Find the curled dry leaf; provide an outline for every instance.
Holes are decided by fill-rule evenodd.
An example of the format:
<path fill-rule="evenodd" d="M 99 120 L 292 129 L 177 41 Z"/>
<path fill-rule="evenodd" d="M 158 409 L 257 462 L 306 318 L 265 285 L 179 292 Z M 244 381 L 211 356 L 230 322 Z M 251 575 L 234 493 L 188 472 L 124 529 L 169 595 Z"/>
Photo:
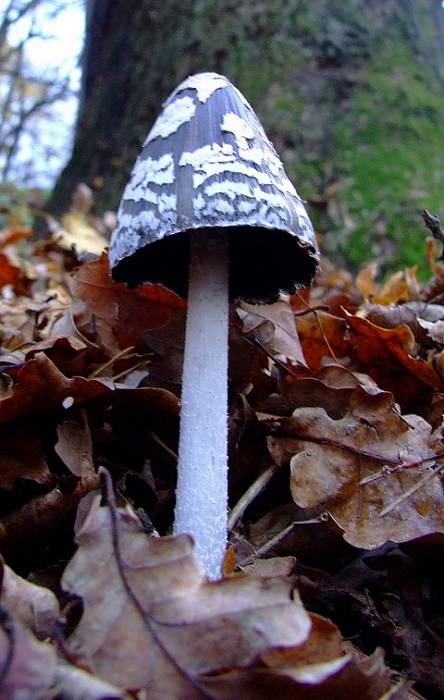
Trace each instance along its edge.
<path fill-rule="evenodd" d="M 71 700 L 123 700 L 129 696 L 114 686 L 81 669 L 66 663 L 59 661 L 55 673 L 55 688 L 59 697 Z"/>
<path fill-rule="evenodd" d="M 288 667 L 268 669 L 256 669 L 241 673 L 234 671 L 207 680 L 205 686 L 210 691 L 211 696 L 223 700 L 232 700 L 240 697 L 244 700 L 256 700 L 256 698 L 279 698 L 279 700 L 359 700 L 381 700 L 386 692 L 390 692 L 390 684 L 384 663 L 382 650 L 378 651 L 361 663 L 353 656 L 344 656 L 327 661 L 294 667 Z M 397 700 L 407 700 L 407 695 L 398 695 Z"/>
<path fill-rule="evenodd" d="M 426 339 L 426 333 L 422 327 L 422 321 L 433 322 L 440 320 L 444 317 L 444 307 L 441 305 L 417 301 L 412 301 L 401 305 L 393 304 L 386 306 L 374 304 L 368 304 L 359 311 L 358 315 L 365 318 L 375 325 L 385 328 L 395 328 L 403 324 L 407 325 L 413 333 L 417 342 L 422 344 Z"/>
<path fill-rule="evenodd" d="M 56 597 L 50 590 L 27 581 L 13 572 L 7 565 L 0 561 L 0 600 L 2 605 L 23 624 L 33 630 L 38 638 L 43 639 L 50 635 L 54 624 L 59 614 L 59 607 Z"/>
<path fill-rule="evenodd" d="M 43 700 L 51 696 L 49 689 L 53 682 L 56 665 L 56 652 L 54 647 L 48 644 L 37 640 L 28 629 L 23 626 L 21 622 L 8 614 L 6 619 L 10 632 L 5 633 L 5 612 L 2 612 L 3 623 L 0 627 L 0 672 L 2 676 L 0 687 L 0 700 L 9 700 L 17 698 L 24 700 Z"/>
<path fill-rule="evenodd" d="M 427 333 L 434 342 L 441 345 L 444 345 L 444 320 L 439 320 L 432 322 L 418 317 L 418 322 L 421 327 L 427 331 Z M 443 310 L 443 316 L 444 314 L 444 308 Z"/>
<path fill-rule="evenodd" d="M 6 423 L 0 426 L 1 458 L 0 481 L 0 487 L 11 491 L 17 479 L 29 479 L 48 487 L 52 484 L 52 479 L 43 448 L 43 442 L 45 431 L 45 425 L 43 420 L 37 416 L 34 421 L 18 420 L 12 423 Z M 6 398 L 0 399 L 0 406 Z"/>
<path fill-rule="evenodd" d="M 177 397 L 163 389 L 147 388 L 135 389 L 125 388 L 106 378 L 87 379 L 80 376 L 69 378 L 64 375 L 46 355 L 40 352 L 31 359 L 21 366 L 7 370 L 16 382 L 0 400 L 0 423 L 4 423 L 23 416 L 35 414 L 53 410 L 59 410 L 83 403 L 100 396 L 108 396 L 110 401 L 126 392 L 133 392 L 132 397 L 138 396 L 156 410 L 163 411 L 173 415 L 177 413 L 178 405 Z"/>
<path fill-rule="evenodd" d="M 260 406 L 260 412 L 269 413 L 275 415 L 291 415 L 296 407 L 307 406 L 311 406 L 315 407 L 321 405 L 325 408 L 330 415 L 336 416 L 340 415 L 348 404 L 352 388 L 349 386 L 334 385 L 330 386 L 326 383 L 313 378 L 303 378 L 284 387 L 280 394 L 271 394 Z"/>
<path fill-rule="evenodd" d="M 377 304 L 386 305 L 398 302 L 406 301 L 417 298 L 419 293 L 418 283 L 416 277 L 417 266 L 393 273 L 383 284 L 379 284 L 375 281 L 378 273 L 379 267 L 377 262 L 371 262 L 358 273 L 355 281 L 356 287 L 365 299 Z"/>
<path fill-rule="evenodd" d="M 241 302 L 237 312 L 243 323 L 243 329 L 246 334 L 250 335 L 263 346 L 273 355 L 283 356 L 293 363 L 297 363 L 306 366 L 306 362 L 303 354 L 296 327 L 293 308 L 288 301 L 282 299 L 273 304 L 263 305 L 253 305 L 245 302 Z"/>
<path fill-rule="evenodd" d="M 12 262 L 7 255 L 0 253 L 0 288 L 10 284 L 14 291 L 20 294 L 24 292 L 23 281 L 23 277 L 21 269 L 15 265 Z"/>
<path fill-rule="evenodd" d="M 63 248 L 67 250 L 74 250 L 81 255 L 87 253 L 94 255 L 100 255 L 107 246 L 108 242 L 106 238 L 95 229 L 91 225 L 85 213 L 81 211 L 72 211 L 62 216 L 62 227 L 58 228 L 52 235 L 54 241 Z"/>
<path fill-rule="evenodd" d="M 347 328 L 347 323 L 344 319 L 322 311 L 308 313 L 301 316 L 297 317 L 297 330 L 305 358 L 310 368 L 314 370 L 320 366 L 321 362 L 324 357 L 343 357 L 350 354 L 351 348 L 349 341 L 346 334 Z"/>
<path fill-rule="evenodd" d="M 94 473 L 93 454 L 93 446 L 91 434 L 87 420 L 86 414 L 82 411 L 81 416 L 82 423 L 74 421 L 66 421 L 59 425 L 57 429 L 58 440 L 55 446 L 55 451 L 72 473 L 79 477 L 86 476 L 91 473 Z"/>
<path fill-rule="evenodd" d="M 270 452 L 278 464 L 291 463 L 291 489 L 294 500 L 302 508 L 326 507 L 342 529 L 346 540 L 357 547 L 374 548 L 389 540 L 403 542 L 434 532 L 444 532 L 444 499 L 439 479 L 433 478 L 419 490 L 399 503 L 393 511 L 381 518 L 380 512 L 405 495 L 420 480 L 432 470 L 423 463 L 430 464 L 436 454 L 429 446 L 431 426 L 418 416 L 402 416 L 398 411 L 390 394 L 385 392 L 370 393 L 358 385 L 351 394 L 346 414 L 339 419 L 331 417 L 323 407 L 297 408 L 290 418 L 261 417 L 269 431 L 268 444 Z M 384 465 L 392 469 L 387 472 L 381 471 Z"/>
<path fill-rule="evenodd" d="M 20 367 L 9 370 L 10 375 L 14 377 L 15 383 L 14 390 L 0 400 L 0 423 L 12 420 L 21 416 L 62 408 L 64 400 L 71 396 L 75 402 L 81 402 L 113 390 L 114 384 L 110 380 L 104 379 L 89 380 L 82 377 L 67 378 L 45 354 L 40 352 Z"/>
<path fill-rule="evenodd" d="M 351 341 L 355 355 L 364 368 L 376 369 L 380 368 L 385 375 L 397 370 L 412 375 L 415 379 L 435 388 L 441 387 L 442 381 L 431 364 L 420 358 L 412 356 L 415 349 L 415 338 L 409 327 L 403 324 L 394 328 L 382 328 L 366 319 L 355 316 L 347 315 L 347 321 L 352 330 Z"/>
<path fill-rule="evenodd" d="M 253 666 L 260 655 L 277 647 L 294 647 L 308 639 L 311 623 L 296 593 L 292 599 L 290 583 L 286 579 L 249 577 L 241 575 L 216 582 L 206 582 L 201 565 L 194 554 L 192 540 L 186 535 L 151 539 L 146 536 L 137 518 L 128 510 L 113 511 L 99 506 L 97 498 L 78 535 L 79 549 L 64 573 L 62 587 L 83 598 L 84 612 L 79 625 L 67 642 L 72 651 L 85 657 L 99 676 L 124 688 L 149 688 L 149 697 L 206 697 L 200 679 L 201 674 L 215 674 L 226 670 Z"/>
<path fill-rule="evenodd" d="M 69 284 L 74 298 L 82 300 L 94 316 L 95 328 L 99 342 L 103 340 L 111 355 L 123 348 L 131 346 L 145 348 L 144 334 L 148 331 L 163 327 L 167 324 L 173 311 L 186 308 L 186 302 L 172 292 L 159 285 L 149 284 L 133 290 L 128 289 L 126 285 L 117 283 L 111 280 L 108 265 L 107 256 L 103 255 L 100 259 L 85 264 L 77 270 Z"/>

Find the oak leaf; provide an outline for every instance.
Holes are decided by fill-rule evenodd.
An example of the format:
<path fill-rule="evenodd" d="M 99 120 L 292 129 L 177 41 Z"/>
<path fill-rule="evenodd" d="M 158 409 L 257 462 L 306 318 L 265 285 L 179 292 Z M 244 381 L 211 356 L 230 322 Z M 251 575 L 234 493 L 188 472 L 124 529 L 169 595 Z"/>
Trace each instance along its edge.
<path fill-rule="evenodd" d="M 79 549 L 65 571 L 62 581 L 63 588 L 83 598 L 84 611 L 81 621 L 69 640 L 70 650 L 87 658 L 96 673 L 107 681 L 126 688 L 148 688 L 150 698 L 170 697 L 207 698 L 202 686 L 202 676 L 255 666 L 262 654 L 274 648 L 299 646 L 308 638 L 311 622 L 297 595 L 292 596 L 289 579 L 249 577 L 241 575 L 214 582 L 204 580 L 202 568 L 193 551 L 192 541 L 187 535 L 148 539 L 132 511 L 116 511 L 114 516 L 96 500 L 78 535 Z"/>
<path fill-rule="evenodd" d="M 273 355 L 283 356 L 291 362 L 307 366 L 297 332 L 293 308 L 286 300 L 282 299 L 273 304 L 263 305 L 253 305 L 242 301 L 237 311 L 243 323 L 243 329 L 246 334 L 250 334 Z"/>
<path fill-rule="evenodd" d="M 53 626 L 59 614 L 59 608 L 57 600 L 54 594 L 46 588 L 33 584 L 14 573 L 7 565 L 0 561 L 0 596 L 1 604 L 7 607 L 8 611 L 16 616 L 17 620 L 32 630 L 38 638 L 44 639 L 52 633 Z"/>
<path fill-rule="evenodd" d="M 330 416 L 323 406 L 297 408 L 289 419 L 260 415 L 269 431 L 268 445 L 273 458 L 280 464 L 291 463 L 291 490 L 296 504 L 303 508 L 322 508 L 328 510 L 344 532 L 345 539 L 356 547 L 374 548 L 389 540 L 403 542 L 434 532 L 444 532 L 444 499 L 439 479 L 433 477 L 433 471 L 429 466 L 435 458 L 435 453 L 430 447 L 431 426 L 416 415 L 401 415 L 389 392 L 371 393 L 359 384 L 352 392 L 346 414 L 339 418 Z M 430 475 L 430 480 L 414 493 L 407 494 L 418 482 Z M 400 503 L 385 515 L 380 514 L 399 499 Z"/>
<path fill-rule="evenodd" d="M 0 670 L 4 674 L 0 688 L 0 700 L 9 700 L 17 698 L 23 698 L 23 700 L 43 700 L 48 697 L 48 691 L 53 682 L 56 665 L 56 652 L 54 647 L 44 642 L 38 641 L 22 623 L 11 615 L 6 613 L 10 633 L 6 634 L 4 620 L 6 611 L 2 612 L 3 624 L 0 628 Z M 4 665 L 10 658 L 10 662 L 5 670 Z"/>
<path fill-rule="evenodd" d="M 114 282 L 110 276 L 107 257 L 103 254 L 101 258 L 82 265 L 73 276 L 70 285 L 73 298 L 82 300 L 93 315 L 96 332 L 101 343 L 113 354 L 119 349 L 130 346 L 145 348 L 144 334 L 148 331 L 161 328 L 167 324 L 174 310 L 186 309 L 186 302 L 174 293 L 159 285 L 146 284 L 136 289 L 130 289 L 124 284 Z"/>

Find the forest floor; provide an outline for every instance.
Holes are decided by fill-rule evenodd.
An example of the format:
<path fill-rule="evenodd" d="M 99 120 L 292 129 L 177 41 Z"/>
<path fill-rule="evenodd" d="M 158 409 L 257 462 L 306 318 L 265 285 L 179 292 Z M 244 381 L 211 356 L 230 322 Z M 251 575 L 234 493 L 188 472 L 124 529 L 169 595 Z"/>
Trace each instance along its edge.
<path fill-rule="evenodd" d="M 102 225 L 80 210 L 69 215 L 49 239 L 35 241 L 30 228 L 9 217 L 0 233 L 0 548 L 3 558 L 0 597 L 0 700 L 15 697 L 33 698 L 291 698 L 316 699 L 438 698 L 444 695 L 444 496 L 442 486 L 444 447 L 444 268 L 435 239 L 424 243 L 431 279 L 420 285 L 414 268 L 402 270 L 379 283 L 377 264 L 372 262 L 355 276 L 324 261 L 313 287 L 271 305 L 254 306 L 240 302 L 232 308 L 230 331 L 230 536 L 223 580 L 207 583 L 188 536 L 170 536 L 173 515 L 185 301 L 163 288 L 150 284 L 132 291 L 110 280 L 106 255 L 94 256 L 103 246 Z"/>

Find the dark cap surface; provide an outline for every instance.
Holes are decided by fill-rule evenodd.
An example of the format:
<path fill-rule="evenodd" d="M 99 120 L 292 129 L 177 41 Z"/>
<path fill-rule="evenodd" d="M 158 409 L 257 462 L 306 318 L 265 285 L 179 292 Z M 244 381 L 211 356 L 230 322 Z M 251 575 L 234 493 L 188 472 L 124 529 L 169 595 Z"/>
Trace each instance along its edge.
<path fill-rule="evenodd" d="M 216 228 L 230 239 L 230 296 L 265 302 L 276 298 L 281 291 L 288 292 L 310 283 L 318 265 L 318 254 L 314 232 L 302 202 L 285 173 L 282 164 L 253 110 L 241 93 L 223 76 L 213 73 L 205 73 L 190 77 L 178 86 L 168 99 L 146 140 L 123 195 L 118 214 L 118 225 L 111 238 L 110 261 L 113 278 L 134 286 L 147 281 L 161 283 L 186 297 L 187 287 L 189 235 L 192 230 Z"/>

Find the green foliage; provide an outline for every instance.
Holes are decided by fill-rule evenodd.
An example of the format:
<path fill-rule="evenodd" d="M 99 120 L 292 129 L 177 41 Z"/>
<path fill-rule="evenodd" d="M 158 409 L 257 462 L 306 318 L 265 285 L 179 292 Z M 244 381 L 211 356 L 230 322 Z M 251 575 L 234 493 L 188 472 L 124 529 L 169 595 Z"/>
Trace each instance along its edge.
<path fill-rule="evenodd" d="M 312 212 L 316 224 L 326 229 L 324 244 L 330 254 L 356 267 L 376 256 L 387 269 L 424 262 L 424 230 L 419 213 L 422 207 L 443 214 L 444 154 L 442 149 L 444 116 L 443 85 L 431 47 L 437 32 L 423 0 L 411 9 L 411 15 L 385 2 L 387 13 L 373 19 L 371 7 L 363 14 L 361 1 L 347 0 L 343 2 L 289 2 L 283 10 L 280 2 L 246 3 L 237 11 L 237 21 L 226 24 L 223 12 L 218 25 L 219 35 L 232 47 L 222 67 L 236 81 L 257 109 L 302 197 L 310 199 L 336 180 L 339 184 L 338 194 L 324 215 Z M 422 19 L 417 35 L 413 37 L 412 26 L 421 14 Z"/>
<path fill-rule="evenodd" d="M 443 148 L 444 98 L 430 78 L 430 73 L 416 58 L 405 43 L 392 40 L 380 46 L 378 51 L 372 52 L 370 61 L 364 68 L 358 89 L 353 92 L 347 114 L 336 130 L 336 142 L 338 150 L 338 164 L 345 184 L 340 196 L 354 226 L 342 246 L 350 262 L 359 264 L 375 255 L 391 267 L 422 262 L 424 255 L 424 231 L 418 212 L 424 208 L 443 212 L 444 156 Z"/>

